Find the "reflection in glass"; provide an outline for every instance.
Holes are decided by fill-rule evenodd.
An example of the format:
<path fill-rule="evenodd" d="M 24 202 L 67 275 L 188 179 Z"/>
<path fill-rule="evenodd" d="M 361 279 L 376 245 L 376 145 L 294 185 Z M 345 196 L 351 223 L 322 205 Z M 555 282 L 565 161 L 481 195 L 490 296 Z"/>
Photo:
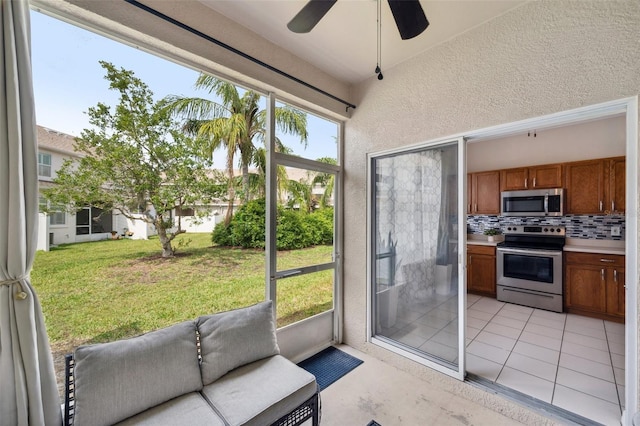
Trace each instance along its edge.
<path fill-rule="evenodd" d="M 389 339 L 392 343 L 419 354 L 427 355 L 446 365 L 457 365 L 458 345 L 457 243 L 458 239 L 457 212 L 458 187 L 457 144 L 453 143 L 374 159 L 372 169 L 375 173 L 374 222 L 376 239 L 374 248 L 375 260 L 373 269 L 375 302 L 374 311 L 374 335 Z"/>

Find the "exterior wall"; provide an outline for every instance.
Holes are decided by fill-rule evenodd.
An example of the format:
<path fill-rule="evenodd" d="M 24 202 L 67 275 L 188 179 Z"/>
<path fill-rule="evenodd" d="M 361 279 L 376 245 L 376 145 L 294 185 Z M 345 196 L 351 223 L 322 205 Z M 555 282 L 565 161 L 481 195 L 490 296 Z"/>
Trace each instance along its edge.
<path fill-rule="evenodd" d="M 383 82 L 373 77 L 356 88 L 357 108 L 345 126 L 344 243 L 344 339 L 345 343 L 458 393 L 464 394 L 512 417 L 528 422 L 534 421 L 500 398 L 486 394 L 367 342 L 367 284 L 366 277 L 367 225 L 363 219 L 367 212 L 367 153 L 414 144 L 455 134 L 640 94 L 640 44 L 637 37 L 640 24 L 640 2 L 556 1 L 539 1 L 526 4 L 392 69 L 385 69 Z M 628 219 L 638 221 L 637 214 L 629 214 Z"/>

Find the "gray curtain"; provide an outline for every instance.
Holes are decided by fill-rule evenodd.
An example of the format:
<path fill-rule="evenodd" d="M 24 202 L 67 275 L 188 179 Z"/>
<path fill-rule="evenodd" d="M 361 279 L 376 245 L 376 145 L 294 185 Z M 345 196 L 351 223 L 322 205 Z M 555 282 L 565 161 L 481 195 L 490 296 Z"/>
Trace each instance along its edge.
<path fill-rule="evenodd" d="M 443 148 L 441 152 L 441 173 L 442 178 L 441 182 L 442 188 L 438 232 L 436 265 L 449 265 L 456 261 L 455 256 L 451 249 L 450 238 L 457 238 L 457 235 L 452 235 L 453 224 L 457 222 L 457 212 L 451 210 L 452 200 L 455 205 L 457 202 L 457 144 L 449 146 Z"/>
<path fill-rule="evenodd" d="M 1 0 L 2 52 L 0 59 L 0 97 L 0 425 L 61 425 L 62 419 L 51 352 L 40 305 L 28 278 L 33 262 L 37 238 L 38 199 L 36 127 L 31 73 L 29 7 L 27 0 Z"/>

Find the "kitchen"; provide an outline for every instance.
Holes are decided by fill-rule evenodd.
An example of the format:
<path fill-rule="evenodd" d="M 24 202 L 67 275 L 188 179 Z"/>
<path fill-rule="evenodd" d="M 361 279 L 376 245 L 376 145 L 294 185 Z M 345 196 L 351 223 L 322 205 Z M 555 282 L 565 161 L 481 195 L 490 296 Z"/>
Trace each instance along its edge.
<path fill-rule="evenodd" d="M 625 119 L 621 115 L 564 126 L 467 144 L 468 197 L 467 210 L 467 369 L 469 373 L 498 386 L 509 388 L 601 423 L 617 423 L 624 408 L 625 218 Z M 484 233 L 496 229 L 499 234 L 491 238 Z"/>

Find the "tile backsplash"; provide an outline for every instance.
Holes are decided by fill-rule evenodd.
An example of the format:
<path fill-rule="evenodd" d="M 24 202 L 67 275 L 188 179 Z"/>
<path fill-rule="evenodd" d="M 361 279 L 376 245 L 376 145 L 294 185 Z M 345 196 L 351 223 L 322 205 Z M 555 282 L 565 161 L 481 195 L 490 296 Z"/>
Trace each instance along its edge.
<path fill-rule="evenodd" d="M 609 240 L 625 240 L 625 216 L 621 215 L 568 215 L 561 217 L 554 217 L 550 218 L 542 217 L 523 217 L 501 216 L 467 215 L 467 232 L 474 234 L 482 234 L 486 228 L 503 228 L 510 225 L 558 225 L 566 227 L 566 237 L 571 238 L 594 239 Z M 620 236 L 611 236 L 611 228 L 618 225 L 621 229 Z"/>

